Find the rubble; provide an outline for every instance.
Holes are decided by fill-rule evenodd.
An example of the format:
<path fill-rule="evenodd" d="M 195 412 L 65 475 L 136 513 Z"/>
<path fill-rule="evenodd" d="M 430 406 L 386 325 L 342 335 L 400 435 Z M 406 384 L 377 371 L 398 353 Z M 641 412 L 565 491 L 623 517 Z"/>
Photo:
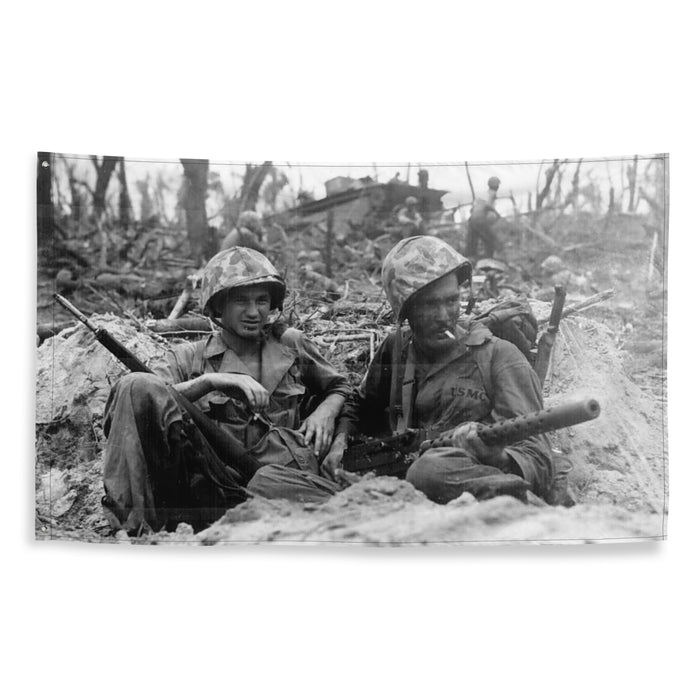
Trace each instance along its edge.
<path fill-rule="evenodd" d="M 256 498 L 233 509 L 216 523 L 200 533 L 186 535 L 188 541 L 204 545 L 258 542 L 280 542 L 311 543 L 330 542 L 382 544 L 408 544 L 557 541 L 571 543 L 598 540 L 629 540 L 659 537 L 661 530 L 658 517 L 603 505 L 580 506 L 572 510 L 529 506 L 509 496 L 478 502 L 468 493 L 443 506 L 433 503 L 407 483 L 392 477 L 366 478 L 333 497 L 325 504 L 313 506 L 261 498 Z M 149 542 L 165 537 L 170 542 L 173 536 L 156 535 Z"/>

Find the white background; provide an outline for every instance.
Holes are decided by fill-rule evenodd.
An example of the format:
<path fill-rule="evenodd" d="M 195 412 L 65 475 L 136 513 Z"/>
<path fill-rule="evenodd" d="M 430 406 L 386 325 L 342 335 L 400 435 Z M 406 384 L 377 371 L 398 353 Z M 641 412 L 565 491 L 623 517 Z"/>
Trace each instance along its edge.
<path fill-rule="evenodd" d="M 697 335 L 698 141 L 696 24 L 685 4 L 663 3 L 453 3 L 261 3 L 257 12 L 230 2 L 24 3 L 5 9 L 0 45 L 3 75 L 2 231 L 3 239 L 3 477 L 2 628 L 5 697 L 271 697 L 538 697 L 542 698 L 689 697 L 697 690 L 698 552 L 697 347 L 689 339 Z M 39 150 L 170 158 L 183 156 L 230 160 L 368 161 L 497 160 L 671 152 L 669 403 L 672 472 L 669 541 L 656 545 L 470 548 L 304 548 L 293 546 L 204 549 L 133 548 L 33 542 L 33 426 L 35 289 L 35 151 Z"/>

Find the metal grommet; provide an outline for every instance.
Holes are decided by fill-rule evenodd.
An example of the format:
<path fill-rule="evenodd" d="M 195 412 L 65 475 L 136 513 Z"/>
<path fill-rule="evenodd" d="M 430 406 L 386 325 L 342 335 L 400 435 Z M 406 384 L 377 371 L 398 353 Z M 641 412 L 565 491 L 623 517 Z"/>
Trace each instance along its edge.
<path fill-rule="evenodd" d="M 49 162 L 44 160 L 43 162 L 42 160 L 41 166 L 45 168 L 49 167 Z"/>

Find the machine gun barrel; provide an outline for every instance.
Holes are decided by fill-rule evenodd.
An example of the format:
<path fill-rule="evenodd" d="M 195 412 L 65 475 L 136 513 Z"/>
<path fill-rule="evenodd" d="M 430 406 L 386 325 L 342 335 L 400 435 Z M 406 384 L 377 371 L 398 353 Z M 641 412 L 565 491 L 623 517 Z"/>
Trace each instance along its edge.
<path fill-rule="evenodd" d="M 491 424 L 481 424 L 478 430 L 478 436 L 488 446 L 512 444 L 536 435 L 568 427 L 595 419 L 600 415 L 600 404 L 596 399 L 589 398 L 563 404 Z M 447 434 L 434 440 L 424 441 L 421 445 L 421 452 L 432 447 L 443 446 L 451 444 L 451 435 Z"/>

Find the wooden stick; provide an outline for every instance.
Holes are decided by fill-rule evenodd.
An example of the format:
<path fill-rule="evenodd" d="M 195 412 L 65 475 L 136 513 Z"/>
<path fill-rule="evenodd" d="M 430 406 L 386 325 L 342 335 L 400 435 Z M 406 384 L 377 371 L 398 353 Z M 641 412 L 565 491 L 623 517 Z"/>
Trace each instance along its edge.
<path fill-rule="evenodd" d="M 327 213 L 326 225 L 325 244 L 324 256 L 325 260 L 325 275 L 330 278 L 332 274 L 332 259 L 334 230 L 334 214 L 332 209 L 329 209 Z"/>
<path fill-rule="evenodd" d="M 560 244 L 543 232 L 538 230 L 526 223 L 523 224 L 525 229 L 552 247 L 556 249 L 560 249 Z"/>
<path fill-rule="evenodd" d="M 466 160 L 465 163 L 464 162 L 467 177 L 473 201 L 474 199 L 475 201 L 476 197 L 475 190 L 471 178 L 468 166 L 468 162 Z"/>
<path fill-rule="evenodd" d="M 145 322 L 146 327 L 151 331 L 157 334 L 179 333 L 192 332 L 212 332 L 213 330 L 210 321 L 204 317 L 182 317 L 177 319 L 158 319 L 150 320 Z"/>
<path fill-rule="evenodd" d="M 335 346 L 336 343 L 341 342 L 354 342 L 362 340 L 372 340 L 375 334 L 367 332 L 369 333 L 350 335 L 336 335 L 331 342 L 325 340 L 321 337 L 317 337 L 313 340 L 318 343 L 325 346 Z"/>
<path fill-rule="evenodd" d="M 654 269 L 654 263 L 658 241 L 658 232 L 655 231 L 654 233 L 650 251 L 647 279 L 648 284 L 652 281 Z"/>
<path fill-rule="evenodd" d="M 176 303 L 168 316 L 168 320 L 175 320 L 181 316 L 185 309 L 191 297 L 191 290 L 188 285 L 182 292 L 178 298 Z"/>
<path fill-rule="evenodd" d="M 561 317 L 564 318 L 598 304 L 610 298 L 615 294 L 615 290 L 611 288 L 595 294 L 580 301 L 567 306 L 563 311 Z M 538 324 L 542 324 L 548 322 L 549 316 L 537 319 Z"/>

